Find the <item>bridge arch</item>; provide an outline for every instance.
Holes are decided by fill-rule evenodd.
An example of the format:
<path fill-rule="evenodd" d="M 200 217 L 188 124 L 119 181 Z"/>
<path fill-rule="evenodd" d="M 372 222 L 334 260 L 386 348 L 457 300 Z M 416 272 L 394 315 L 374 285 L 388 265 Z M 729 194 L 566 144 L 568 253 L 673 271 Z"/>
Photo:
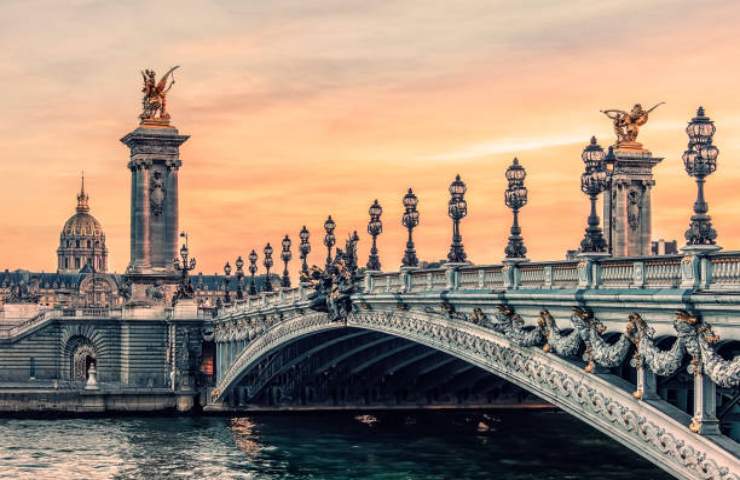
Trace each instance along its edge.
<path fill-rule="evenodd" d="M 399 310 L 387 311 L 368 311 L 349 314 L 345 321 L 332 321 L 323 313 L 299 313 L 273 325 L 261 335 L 249 342 L 220 379 L 212 394 L 215 401 L 237 383 L 247 371 L 265 355 L 303 337 L 332 329 L 358 328 L 380 332 L 410 340 L 449 354 L 481 368 L 523 388 L 600 430 L 678 478 L 727 480 L 739 478 L 734 473 L 740 470 L 740 463 L 736 457 L 709 438 L 692 433 L 686 427 L 691 417 L 663 401 L 640 401 L 632 395 L 633 386 L 616 376 L 587 373 L 581 367 L 536 347 L 520 347 L 504 336 L 481 326 L 431 313 Z"/>

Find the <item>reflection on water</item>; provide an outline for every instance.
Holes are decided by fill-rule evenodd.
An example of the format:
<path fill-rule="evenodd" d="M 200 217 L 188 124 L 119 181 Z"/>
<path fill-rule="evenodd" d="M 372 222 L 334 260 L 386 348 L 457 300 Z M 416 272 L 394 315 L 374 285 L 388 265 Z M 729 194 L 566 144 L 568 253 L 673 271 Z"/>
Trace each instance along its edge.
<path fill-rule="evenodd" d="M 0 419 L 0 478 L 25 479 L 108 479 L 224 478 L 263 479 L 405 479 L 500 479 L 504 480 L 547 479 L 666 479 L 670 477 L 609 439 L 562 413 L 544 412 L 511 412 L 491 414 L 426 412 L 414 413 L 256 415 L 229 419 L 225 417 L 126 417 L 83 419 L 27 420 Z"/>

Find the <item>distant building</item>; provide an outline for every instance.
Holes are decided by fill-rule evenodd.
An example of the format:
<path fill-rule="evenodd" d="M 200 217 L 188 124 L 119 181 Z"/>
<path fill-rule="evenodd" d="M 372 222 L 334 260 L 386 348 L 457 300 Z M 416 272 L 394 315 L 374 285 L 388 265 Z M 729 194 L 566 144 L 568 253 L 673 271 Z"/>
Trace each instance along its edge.
<path fill-rule="evenodd" d="M 671 255 L 679 253 L 677 242 L 676 240 L 670 241 L 666 241 L 660 238 L 659 240 L 651 242 L 651 255 Z"/>
<path fill-rule="evenodd" d="M 21 269 L 13 271 L 0 271 L 0 317 L 5 303 L 37 303 L 43 306 L 67 308 L 84 307 L 111 307 L 123 305 L 127 299 L 128 287 L 124 275 L 108 272 L 108 251 L 105 241 L 105 234 L 99 221 L 89 213 L 89 197 L 86 191 L 83 177 L 80 191 L 77 197 L 76 213 L 65 222 L 60 235 L 60 242 L 57 250 L 58 264 L 56 273 L 36 272 Z M 217 274 L 209 275 L 198 273 L 190 277 L 197 303 L 203 307 L 214 307 L 222 302 L 225 295 L 225 276 Z M 229 278 L 230 298 L 235 300 L 238 280 L 234 275 Z M 265 282 L 264 275 L 254 277 L 257 291 L 263 290 Z M 242 280 L 242 290 L 246 296 L 250 283 L 250 278 L 245 276 Z M 280 284 L 279 276 L 271 274 L 272 283 L 276 286 Z"/>
<path fill-rule="evenodd" d="M 60 235 L 60 244 L 57 250 L 58 262 L 57 272 L 62 274 L 73 273 L 78 273 L 86 267 L 96 272 L 101 273 L 107 272 L 108 252 L 105 241 L 105 234 L 99 221 L 89 213 L 90 209 L 88 204 L 89 198 L 85 190 L 84 176 L 83 175 L 80 192 L 77 196 L 77 202 L 76 213 L 66 221 Z"/>

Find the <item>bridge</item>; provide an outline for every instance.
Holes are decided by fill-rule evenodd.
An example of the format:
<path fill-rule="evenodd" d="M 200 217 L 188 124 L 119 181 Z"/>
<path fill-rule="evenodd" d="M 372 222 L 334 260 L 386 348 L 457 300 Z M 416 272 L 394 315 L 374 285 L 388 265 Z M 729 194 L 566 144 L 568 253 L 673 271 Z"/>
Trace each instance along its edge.
<path fill-rule="evenodd" d="M 606 259 L 583 258 L 573 261 L 508 263 L 480 266 L 452 264 L 430 270 L 408 269 L 390 273 L 368 271 L 353 278 L 348 303 L 338 306 L 322 304 L 314 283 L 262 293 L 224 307 L 213 321 L 217 352 L 217 384 L 210 394 L 211 409 L 226 401 L 233 406 L 259 398 L 265 389 L 285 378 L 299 382 L 309 380 L 296 371 L 296 366 L 328 349 L 340 364 L 358 356 L 361 363 L 387 361 L 385 371 L 397 371 L 414 362 L 416 375 L 431 363 L 414 358 L 430 358 L 427 349 L 447 355 L 472 370 L 484 371 L 512 383 L 593 426 L 679 478 L 735 479 L 739 471 L 737 432 L 719 427 L 722 417 L 732 411 L 738 402 L 740 381 L 740 332 L 737 316 L 740 287 L 740 252 L 716 253 Z M 687 372 L 689 379 L 683 406 L 666 381 Z M 374 343 L 398 340 L 394 348 L 369 360 L 363 353 Z M 337 349 L 343 342 L 351 347 Z"/>

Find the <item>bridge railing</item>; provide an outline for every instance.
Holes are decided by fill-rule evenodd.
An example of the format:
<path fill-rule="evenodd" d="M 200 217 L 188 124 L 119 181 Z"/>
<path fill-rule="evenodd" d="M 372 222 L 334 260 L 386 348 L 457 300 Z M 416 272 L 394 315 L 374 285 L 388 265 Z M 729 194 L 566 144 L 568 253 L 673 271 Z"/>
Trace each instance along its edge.
<path fill-rule="evenodd" d="M 740 290 L 740 254 L 737 252 L 720 252 L 710 257 L 711 267 L 711 278 L 709 284 L 712 289 L 729 289 Z"/>
<path fill-rule="evenodd" d="M 452 290 L 557 289 L 595 288 L 600 289 L 670 289 L 674 288 L 731 289 L 740 290 L 740 252 L 733 251 L 700 256 L 688 255 L 671 255 L 636 257 L 610 258 L 600 260 L 584 259 L 508 264 L 451 266 L 425 270 L 403 269 L 399 272 L 368 272 L 364 289 L 366 294 L 411 293 Z"/>
<path fill-rule="evenodd" d="M 596 260 L 588 259 L 484 265 L 452 265 L 429 269 L 405 269 L 395 272 L 367 272 L 360 286 L 364 294 L 372 295 L 453 291 L 502 291 L 510 289 L 561 290 L 572 289 L 661 289 L 694 288 L 709 291 L 740 290 L 740 251 L 728 251 L 699 256 L 678 254 L 657 256 L 612 258 Z M 305 301 L 308 290 L 301 287 L 264 292 L 232 303 L 222 308 L 219 315 L 258 311 Z"/>

